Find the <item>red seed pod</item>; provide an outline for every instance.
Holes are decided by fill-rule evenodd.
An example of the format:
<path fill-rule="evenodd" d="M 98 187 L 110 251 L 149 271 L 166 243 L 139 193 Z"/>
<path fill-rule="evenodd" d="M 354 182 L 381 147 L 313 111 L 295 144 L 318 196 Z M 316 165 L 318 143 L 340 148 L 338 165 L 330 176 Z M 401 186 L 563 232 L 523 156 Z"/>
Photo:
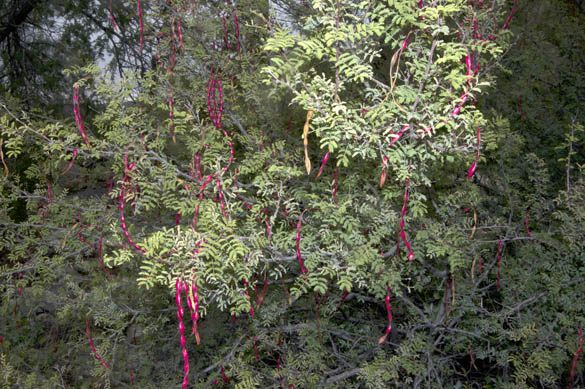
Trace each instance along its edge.
<path fill-rule="evenodd" d="M 110 4 L 109 9 L 110 18 L 112 25 L 113 28 L 116 32 L 118 29 L 118 28 L 115 21 L 113 10 L 112 0 L 110 0 Z"/>
<path fill-rule="evenodd" d="M 184 328 L 183 319 L 184 311 L 182 307 L 181 300 L 181 293 L 185 286 L 183 282 L 179 279 L 177 279 L 176 284 L 176 293 L 177 315 L 179 323 L 180 340 L 182 349 L 182 354 L 184 361 L 184 376 L 182 384 L 182 389 L 186 389 L 188 384 L 189 366 L 188 353 L 186 347 L 186 340 L 184 334 Z"/>
<path fill-rule="evenodd" d="M 402 127 L 402 128 L 391 141 L 389 147 L 390 147 L 397 141 L 398 141 L 403 134 L 405 130 L 409 128 L 411 126 L 406 125 Z"/>
<path fill-rule="evenodd" d="M 98 354 L 92 340 L 89 327 L 89 322 L 87 317 L 86 319 L 86 331 L 91 349 L 95 356 L 104 368 L 107 369 L 109 368 L 105 361 L 102 358 L 99 353 Z"/>
<path fill-rule="evenodd" d="M 225 209 L 225 205 L 223 200 L 223 196 L 221 188 L 221 186 L 219 178 L 218 179 L 217 177 L 216 182 L 218 188 L 220 204 L 222 211 L 224 217 L 226 221 L 228 220 L 227 215 Z"/>
<path fill-rule="evenodd" d="M 224 367 L 222 366 L 220 370 L 221 371 L 222 379 L 224 382 L 229 383 L 230 383 L 230 379 L 226 376 L 224 371 Z"/>
<path fill-rule="evenodd" d="M 401 52 L 403 52 L 406 48 L 408 44 L 408 36 L 403 42 L 403 43 L 401 47 Z"/>
<path fill-rule="evenodd" d="M 61 174 L 61 175 L 65 175 L 72 167 L 75 161 L 78 151 L 78 150 L 76 147 L 73 152 L 73 154 L 72 158 L 67 167 Z"/>
<path fill-rule="evenodd" d="M 241 52 L 240 37 L 239 24 L 236 11 L 236 9 L 234 6 L 233 13 L 235 26 L 235 30 L 237 43 L 237 50 L 239 54 Z"/>
<path fill-rule="evenodd" d="M 300 232 L 303 214 L 299 215 L 299 220 L 297 226 L 296 245 L 296 249 L 297 259 L 298 259 L 302 274 L 306 274 L 306 269 L 305 269 L 303 261 L 301 257 L 300 246 Z"/>
<path fill-rule="evenodd" d="M 142 12 L 141 1 L 139 0 L 137 0 L 137 6 L 138 14 L 140 29 L 140 47 L 139 52 L 141 52 L 143 47 L 143 23 Z"/>
<path fill-rule="evenodd" d="M 384 343 L 384 342 L 391 331 L 392 327 L 392 316 L 390 302 L 390 288 L 388 284 L 387 286 L 387 294 L 385 299 L 386 307 L 388 315 L 388 325 L 385 334 L 379 339 L 378 343 L 380 344 Z"/>
<path fill-rule="evenodd" d="M 73 107 L 75 119 L 80 133 L 85 143 L 89 147 L 91 147 L 86 134 L 82 118 L 80 109 L 79 88 L 74 88 L 73 101 Z"/>
<path fill-rule="evenodd" d="M 514 15 L 517 4 L 517 0 L 514 0 L 514 4 L 508 17 L 505 23 L 502 28 L 502 30 L 504 30 L 508 28 L 509 23 Z"/>
<path fill-rule="evenodd" d="M 322 161 L 322 163 L 317 175 L 316 174 L 315 180 L 317 180 L 322 173 L 325 165 L 327 163 L 329 156 L 329 154 L 331 153 L 327 152 L 324 157 Z"/>
<path fill-rule="evenodd" d="M 578 360 L 582 352 L 583 340 L 583 333 L 581 329 L 578 329 L 579 340 L 577 352 L 574 357 L 572 363 L 572 365 L 569 380 L 568 389 L 572 389 L 572 382 L 575 374 L 576 366 Z"/>

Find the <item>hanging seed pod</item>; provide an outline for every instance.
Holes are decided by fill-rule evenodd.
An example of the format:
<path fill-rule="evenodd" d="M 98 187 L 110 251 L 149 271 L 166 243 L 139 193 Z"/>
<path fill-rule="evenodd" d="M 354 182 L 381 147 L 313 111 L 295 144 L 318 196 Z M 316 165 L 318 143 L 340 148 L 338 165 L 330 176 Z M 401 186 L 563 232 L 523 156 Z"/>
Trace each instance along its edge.
<path fill-rule="evenodd" d="M 307 174 L 310 174 L 311 166 L 311 164 L 308 153 L 308 140 L 309 122 L 313 114 L 313 113 L 312 109 L 307 112 L 306 121 L 303 130 L 303 138 L 305 157 L 305 163 Z"/>
<path fill-rule="evenodd" d="M 143 24 L 142 9 L 141 4 L 141 0 L 137 0 L 137 6 L 138 14 L 140 29 L 140 47 L 139 51 L 141 54 L 143 47 L 143 29 L 144 31 Z"/>
<path fill-rule="evenodd" d="M 322 173 L 325 165 L 327 163 L 329 156 L 329 154 L 331 153 L 327 152 L 324 157 L 320 168 L 317 175 L 316 174 L 315 180 L 317 180 Z"/>
<path fill-rule="evenodd" d="M 88 318 L 86 318 L 86 331 L 91 349 L 95 356 L 104 368 L 107 369 L 109 368 L 105 361 L 102 358 L 98 352 L 97 352 L 90 334 L 89 323 Z"/>
<path fill-rule="evenodd" d="M 386 307 L 388 315 L 388 325 L 385 334 L 379 339 L 378 343 L 380 344 L 384 343 L 387 337 L 390 333 L 392 328 L 392 316 L 390 302 L 390 287 L 391 286 L 387 285 L 387 294 L 385 299 Z"/>
<path fill-rule="evenodd" d="M 184 334 L 184 328 L 183 319 L 184 311 L 182 307 L 181 300 L 181 295 L 183 287 L 183 282 L 179 279 L 177 279 L 176 284 L 176 293 L 177 315 L 179 323 L 180 341 L 181 342 L 182 354 L 184 361 L 184 376 L 182 384 L 182 389 L 186 389 L 188 384 L 189 365 L 188 354 L 186 347 L 186 340 Z"/>
<path fill-rule="evenodd" d="M 579 340 L 577 353 L 575 355 L 573 359 L 572 364 L 569 380 L 568 389 L 572 389 L 572 382 L 575 374 L 576 366 L 578 360 L 582 352 L 583 340 L 583 333 L 581 329 L 578 329 Z"/>
<path fill-rule="evenodd" d="M 296 249 L 297 259 L 298 259 L 302 274 L 306 274 L 306 269 L 305 269 L 303 261 L 301 257 L 300 246 L 300 233 L 301 225 L 303 214 L 299 215 L 299 220 L 297 226 L 296 245 Z"/>

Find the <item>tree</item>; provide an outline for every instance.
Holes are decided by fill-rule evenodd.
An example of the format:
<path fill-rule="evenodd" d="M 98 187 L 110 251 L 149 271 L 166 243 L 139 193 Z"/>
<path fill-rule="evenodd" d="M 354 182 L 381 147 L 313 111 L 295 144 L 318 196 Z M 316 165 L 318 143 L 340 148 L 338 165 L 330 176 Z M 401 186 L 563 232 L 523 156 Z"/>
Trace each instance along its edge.
<path fill-rule="evenodd" d="M 48 9 L 99 27 L 98 39 L 72 34 L 73 39 L 88 39 L 88 59 L 111 50 L 116 77 L 93 64 L 74 61 L 64 73 L 74 100 L 72 119 L 42 116 L 14 97 L 46 107 L 23 92 L 3 99 L 1 121 L 6 170 L 3 182 L 3 295 L 2 361 L 7 385 L 30 386 L 186 386 L 233 385 L 240 387 L 453 387 L 464 384 L 514 387 L 579 382 L 579 375 L 566 369 L 578 355 L 574 327 L 582 328 L 584 319 L 573 290 L 581 282 L 583 187 L 578 151 L 582 144 L 577 90 L 567 95 L 574 117 L 570 136 L 553 145 L 566 151 L 567 190 L 562 192 L 546 170 L 560 166 L 543 159 L 552 149 L 536 152 L 517 127 L 524 119 L 505 105 L 524 87 L 517 86 L 502 99 L 494 91 L 506 90 L 503 56 L 515 38 L 509 30 L 517 20 L 518 5 L 502 1 L 362 1 L 264 2 L 250 1 L 196 4 L 189 1 L 131 2 L 115 7 L 97 2 Z M 512 56 L 504 65 L 523 69 L 522 62 Z M 15 204 L 26 200 L 26 214 L 15 212 Z M 36 356 L 30 349 L 52 350 Z M 551 8 L 553 16 L 569 11 Z M 28 158 L 23 169 L 16 162 Z"/>

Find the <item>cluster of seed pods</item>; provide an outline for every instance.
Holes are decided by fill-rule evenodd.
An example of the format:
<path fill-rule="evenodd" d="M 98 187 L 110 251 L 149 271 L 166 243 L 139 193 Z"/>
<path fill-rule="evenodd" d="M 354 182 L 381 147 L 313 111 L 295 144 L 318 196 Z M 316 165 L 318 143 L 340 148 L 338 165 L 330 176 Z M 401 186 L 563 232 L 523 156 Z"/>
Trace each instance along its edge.
<path fill-rule="evenodd" d="M 81 113 L 80 106 L 79 88 L 75 86 L 73 96 L 73 108 L 75 120 L 79 131 L 85 143 L 89 147 L 91 147 L 86 134 L 84 125 Z"/>
<path fill-rule="evenodd" d="M 186 389 L 188 384 L 189 367 L 189 363 L 188 354 L 186 347 L 186 339 L 184 335 L 184 328 L 183 319 L 184 311 L 182 307 L 181 295 L 183 288 L 183 281 L 177 278 L 176 285 L 176 296 L 175 296 L 177 307 L 177 315 L 179 323 L 180 340 L 182 349 L 182 354 L 184 362 L 184 376 L 182 384 L 182 389 Z"/>
<path fill-rule="evenodd" d="M 411 249 L 411 247 L 405 235 L 404 228 L 405 223 L 404 218 L 407 209 L 408 193 L 409 179 L 406 179 L 405 184 L 404 200 L 402 209 L 401 213 L 400 232 L 401 237 L 409 253 L 408 257 L 409 261 L 414 261 L 414 254 Z"/>
<path fill-rule="evenodd" d="M 576 367 L 577 362 L 582 352 L 583 340 L 583 333 L 581 329 L 578 329 L 579 340 L 577 352 L 574 357 L 572 363 L 571 371 L 570 373 L 569 380 L 568 389 L 572 389 L 572 384 L 575 373 Z"/>
<path fill-rule="evenodd" d="M 88 318 L 86 318 L 86 331 L 88 338 L 89 343 L 92 351 L 98 360 L 105 369 L 108 369 L 108 366 L 97 351 L 93 343 L 93 341 L 91 337 Z"/>
<path fill-rule="evenodd" d="M 387 294 L 385 298 L 385 302 L 388 315 L 388 326 L 387 326 L 385 334 L 379 339 L 378 343 L 381 344 L 385 341 L 387 337 L 390 333 L 392 328 L 392 321 L 393 319 L 391 311 L 390 300 L 390 287 L 391 286 L 387 285 Z"/>

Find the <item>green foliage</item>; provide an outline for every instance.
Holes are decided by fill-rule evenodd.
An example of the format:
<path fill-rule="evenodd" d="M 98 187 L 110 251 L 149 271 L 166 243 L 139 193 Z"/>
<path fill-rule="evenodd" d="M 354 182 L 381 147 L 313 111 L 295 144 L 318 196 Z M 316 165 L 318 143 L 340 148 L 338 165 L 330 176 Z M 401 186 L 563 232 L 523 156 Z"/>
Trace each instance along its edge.
<path fill-rule="evenodd" d="M 436 1 L 350 1 L 201 3 L 181 1 L 143 3 L 144 47 L 139 53 L 139 22 L 134 3 L 122 3 L 113 9 L 117 29 L 108 20 L 109 3 L 97 1 L 35 8 L 68 20 L 58 43 L 69 50 L 86 45 L 81 57 L 60 61 L 63 91 L 50 91 L 57 104 L 79 87 L 79 107 L 49 111 L 50 104 L 5 81 L 0 107 L 3 160 L 0 249 L 1 375 L 4 387 L 177 387 L 183 379 L 182 347 L 189 354 L 189 387 L 364 387 L 516 387 L 563 386 L 579 341 L 576 329 L 585 327 L 585 312 L 578 290 L 584 278 L 585 178 L 583 174 L 583 120 L 580 100 L 583 58 L 562 34 L 575 38 L 584 20 L 563 4 L 516 8 L 509 29 L 503 29 L 512 2 Z M 186 344 L 181 346 L 175 296 L 177 280 L 187 285 L 181 294 Z M 76 29 L 84 20 L 99 31 L 93 41 Z M 583 363 L 578 362 L 573 384 L 583 384 Z M 109 69 L 98 57 L 101 52 L 112 53 Z M 471 179 L 466 176 L 475 156 L 477 171 Z M 197 336 L 190 330 L 198 306 Z M 561 19 L 568 22 L 552 26 L 545 21 Z M 393 314 L 389 323 L 385 297 Z M 38 81 L 49 76 L 39 68 Z M 389 324 L 390 335 L 380 339 Z M 549 104 L 560 95 L 560 105 Z"/>

